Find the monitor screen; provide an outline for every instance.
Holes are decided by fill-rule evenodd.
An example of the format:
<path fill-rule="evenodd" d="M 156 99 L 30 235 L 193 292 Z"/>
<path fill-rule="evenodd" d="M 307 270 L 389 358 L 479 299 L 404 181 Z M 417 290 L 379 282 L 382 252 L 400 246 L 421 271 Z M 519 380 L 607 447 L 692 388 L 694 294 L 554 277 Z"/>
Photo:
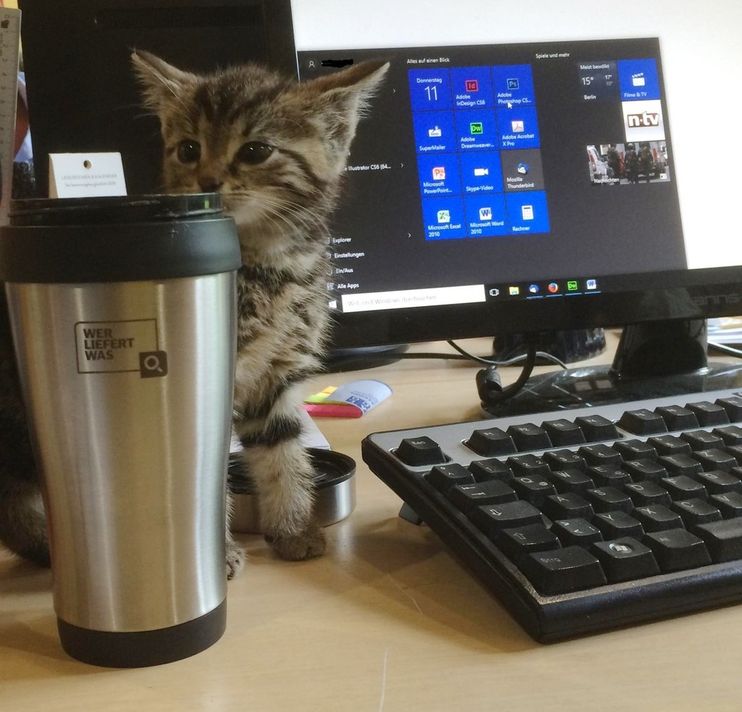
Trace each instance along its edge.
<path fill-rule="evenodd" d="M 729 147 L 722 135 L 731 120 L 728 109 L 739 106 L 728 83 L 731 41 L 714 34 L 719 47 L 715 56 L 698 55 L 693 72 L 708 85 L 683 81 L 678 45 L 683 43 L 669 20 L 661 36 L 590 39 L 560 26 L 545 34 L 577 38 L 539 41 L 510 26 L 488 34 L 521 37 L 524 42 L 481 42 L 475 30 L 462 31 L 459 13 L 452 13 L 447 42 L 425 43 L 425 38 L 441 38 L 442 17 L 409 30 L 407 46 L 401 29 L 340 34 L 346 45 L 317 29 L 294 1 L 300 79 L 335 71 L 343 63 L 384 58 L 391 63 L 385 84 L 360 125 L 347 165 L 343 200 L 333 223 L 331 303 L 337 321 L 335 344 L 346 346 L 625 324 L 641 321 L 739 313 L 742 252 L 728 208 L 734 174 L 725 157 Z M 670 46 L 672 85 L 678 95 L 683 142 L 675 141 L 675 98 L 666 81 L 665 47 Z M 686 129 L 692 112 L 706 115 L 720 133 Z M 657 28 L 652 19 L 639 17 L 633 27 Z M 483 22 L 496 9 L 476 11 Z M 525 14 L 540 4 L 530 2 Z"/>

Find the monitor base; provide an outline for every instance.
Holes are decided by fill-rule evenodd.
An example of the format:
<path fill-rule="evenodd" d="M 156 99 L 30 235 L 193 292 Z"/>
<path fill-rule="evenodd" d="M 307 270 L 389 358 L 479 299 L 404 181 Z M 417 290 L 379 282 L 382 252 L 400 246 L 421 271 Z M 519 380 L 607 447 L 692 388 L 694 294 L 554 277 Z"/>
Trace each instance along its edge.
<path fill-rule="evenodd" d="M 585 407 L 691 393 L 732 388 L 742 388 L 742 365 L 730 364 L 713 364 L 691 373 L 624 379 L 618 378 L 610 366 L 575 368 L 532 377 L 520 392 L 510 399 L 493 405 L 482 404 L 482 409 L 488 417 L 499 417 Z"/>
<path fill-rule="evenodd" d="M 742 387 L 742 366 L 734 364 L 708 364 L 706 353 L 706 322 L 702 319 L 674 320 L 627 325 L 624 329 L 611 366 L 575 368 L 531 377 L 520 391 L 511 398 L 498 402 L 481 404 L 483 410 L 489 417 L 497 417 L 602 405 L 690 393 Z"/>

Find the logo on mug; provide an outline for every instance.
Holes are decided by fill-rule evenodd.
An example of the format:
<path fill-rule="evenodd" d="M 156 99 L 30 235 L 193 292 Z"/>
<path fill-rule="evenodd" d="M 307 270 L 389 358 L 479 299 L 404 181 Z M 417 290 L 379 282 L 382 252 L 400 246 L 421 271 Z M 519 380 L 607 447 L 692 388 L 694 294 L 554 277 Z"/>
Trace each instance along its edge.
<path fill-rule="evenodd" d="M 164 351 L 139 352 L 140 376 L 144 378 L 165 377 L 168 372 L 168 364 L 167 353 Z"/>

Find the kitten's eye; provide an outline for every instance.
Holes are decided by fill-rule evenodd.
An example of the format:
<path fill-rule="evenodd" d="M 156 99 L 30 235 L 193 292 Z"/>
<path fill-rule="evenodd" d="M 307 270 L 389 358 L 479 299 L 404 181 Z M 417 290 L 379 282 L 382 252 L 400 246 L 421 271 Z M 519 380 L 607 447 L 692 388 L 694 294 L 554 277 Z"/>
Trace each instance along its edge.
<path fill-rule="evenodd" d="M 256 141 L 245 143 L 238 151 L 236 157 L 241 162 L 252 165 L 260 164 L 269 158 L 273 151 L 273 147 L 264 143 Z"/>
<path fill-rule="evenodd" d="M 179 142 L 177 151 L 178 159 L 183 163 L 193 163 L 199 160 L 201 153 L 201 148 L 199 143 L 189 139 Z"/>

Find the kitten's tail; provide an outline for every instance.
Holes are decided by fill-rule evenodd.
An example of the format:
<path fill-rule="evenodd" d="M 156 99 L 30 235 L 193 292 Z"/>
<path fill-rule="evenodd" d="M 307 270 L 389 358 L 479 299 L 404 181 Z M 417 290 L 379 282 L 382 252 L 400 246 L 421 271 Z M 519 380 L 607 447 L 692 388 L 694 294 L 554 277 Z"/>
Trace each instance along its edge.
<path fill-rule="evenodd" d="M 50 563 L 45 513 L 39 487 L 35 482 L 24 480 L 7 480 L 0 484 L 0 541 L 12 552 L 39 565 L 48 567 Z"/>

